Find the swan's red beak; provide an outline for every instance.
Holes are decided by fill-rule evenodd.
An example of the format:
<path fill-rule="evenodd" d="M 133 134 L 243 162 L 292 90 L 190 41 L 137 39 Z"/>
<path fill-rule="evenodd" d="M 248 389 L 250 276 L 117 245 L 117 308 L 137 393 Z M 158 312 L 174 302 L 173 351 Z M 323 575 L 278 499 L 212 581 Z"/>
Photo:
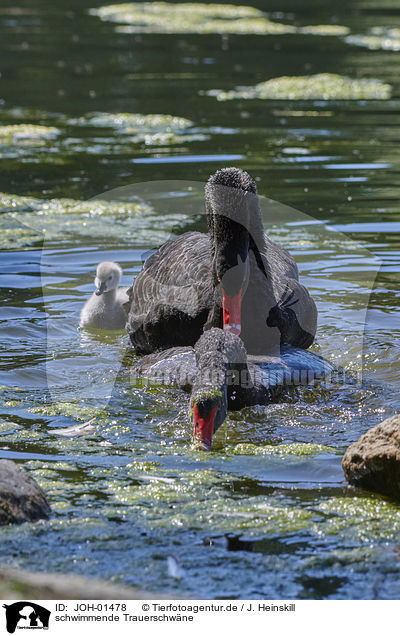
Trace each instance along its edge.
<path fill-rule="evenodd" d="M 193 436 L 195 444 L 203 450 L 211 450 L 212 438 L 214 431 L 214 423 L 216 415 L 218 411 L 218 407 L 212 408 L 205 418 L 201 417 L 198 406 L 193 405 L 193 414 L 194 432 Z"/>
<path fill-rule="evenodd" d="M 230 331 L 239 336 L 241 331 L 241 315 L 242 293 L 241 288 L 235 296 L 229 296 L 223 288 L 223 329 L 229 331 Z"/>

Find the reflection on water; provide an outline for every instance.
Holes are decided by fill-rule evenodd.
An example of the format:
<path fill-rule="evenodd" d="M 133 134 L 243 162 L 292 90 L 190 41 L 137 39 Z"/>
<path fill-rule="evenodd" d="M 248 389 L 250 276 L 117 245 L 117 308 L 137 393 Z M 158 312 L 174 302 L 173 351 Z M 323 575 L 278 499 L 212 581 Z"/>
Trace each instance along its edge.
<path fill-rule="evenodd" d="M 0 456 L 19 460 L 43 484 L 55 514 L 49 522 L 1 528 L 1 562 L 35 569 L 74 572 L 137 584 L 156 591 L 206 597 L 273 598 L 399 598 L 398 540 L 400 513 L 397 504 L 346 486 L 340 464 L 342 451 L 368 428 L 398 411 L 400 340 L 398 313 L 400 289 L 399 228 L 399 61 L 389 46 L 359 47 L 351 36 L 385 37 L 388 28 L 400 28 L 400 18 L 388 9 L 382 16 L 372 2 L 352 2 L 354 12 L 335 7 L 336 24 L 348 27 L 350 36 L 310 34 L 303 27 L 334 23 L 330 2 L 317 3 L 289 3 L 286 15 L 273 2 L 251 3 L 290 29 L 276 35 L 125 34 L 87 12 L 94 2 L 72 0 L 66 8 L 41 0 L 34 10 L 23 1 L 16 8 L 0 10 L 0 114 L 1 192 L 0 236 L 5 240 L 0 255 L 1 319 L 7 326 L 1 341 L 0 387 L 1 393 Z M 123 284 L 130 284 L 148 252 L 173 234 L 205 228 L 199 183 L 215 170 L 232 162 L 255 176 L 260 193 L 305 212 L 295 219 L 283 205 L 271 217 L 271 201 L 263 204 L 264 222 L 271 237 L 289 248 L 297 260 L 302 278 L 319 306 L 319 329 L 314 349 L 344 368 L 358 382 L 297 389 L 277 405 L 252 407 L 230 414 L 215 438 L 215 448 L 209 455 L 191 451 L 186 394 L 163 387 L 141 388 L 131 383 L 128 365 L 134 360 L 126 334 L 90 335 L 77 329 L 80 309 L 92 291 L 95 267 L 102 260 L 117 260 L 124 270 Z M 376 78 L 392 86 L 391 99 L 326 101 L 319 99 L 233 100 L 222 104 L 206 93 L 216 87 L 228 91 L 278 77 L 335 72 L 347 77 Z M 147 114 L 148 130 L 126 131 L 109 124 L 123 113 Z M 122 201 L 118 211 L 98 201 L 97 214 L 71 204 L 114 189 L 106 198 Z M 53 431 L 91 420 L 94 428 L 84 436 L 62 437 Z M 184 572 L 179 582 L 168 577 L 167 556 L 177 556 Z M 57 134 L 35 136 L 26 125 L 43 126 Z M 158 129 L 151 128 L 154 112 L 184 119 L 160 119 Z M 122 186 L 141 182 L 153 185 L 124 193 Z M 134 202 L 142 206 L 136 215 L 122 206 Z M 1 126 L 26 126 L 12 130 L 1 136 Z M 104 118 L 92 122 L 94 112 Z"/>

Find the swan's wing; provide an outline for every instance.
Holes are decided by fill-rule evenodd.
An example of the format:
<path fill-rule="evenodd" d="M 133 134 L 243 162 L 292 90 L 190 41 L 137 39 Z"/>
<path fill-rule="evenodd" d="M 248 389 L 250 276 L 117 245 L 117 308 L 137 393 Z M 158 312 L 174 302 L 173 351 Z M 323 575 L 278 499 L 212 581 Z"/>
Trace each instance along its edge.
<path fill-rule="evenodd" d="M 293 278 L 288 278 L 283 280 L 274 279 L 272 282 L 273 290 L 273 296 L 276 300 L 276 304 L 271 307 L 267 317 L 267 325 L 278 327 L 280 334 L 281 343 L 291 344 L 294 347 L 299 347 L 303 349 L 310 347 L 314 340 L 317 327 L 317 311 L 316 306 L 307 289 L 297 280 Z"/>
<path fill-rule="evenodd" d="M 130 293 L 131 303 L 127 326 L 132 342 L 138 352 L 145 353 L 174 346 L 193 344 L 197 341 L 201 334 L 213 301 L 213 289 L 211 275 L 211 260 L 209 240 L 208 236 L 197 232 L 190 232 L 168 242 L 147 259 L 142 270 L 137 277 Z"/>
<path fill-rule="evenodd" d="M 189 232 L 168 242 L 163 245 L 145 261 L 143 268 L 135 280 L 131 293 L 132 299 L 132 317 L 144 317 L 156 307 L 165 306 L 167 313 L 175 310 L 186 313 L 190 316 L 194 316 L 205 302 L 203 296 L 208 293 L 205 288 L 210 287 L 208 295 L 212 292 L 210 275 L 211 265 L 211 258 L 209 240 L 208 236 L 197 232 Z"/>

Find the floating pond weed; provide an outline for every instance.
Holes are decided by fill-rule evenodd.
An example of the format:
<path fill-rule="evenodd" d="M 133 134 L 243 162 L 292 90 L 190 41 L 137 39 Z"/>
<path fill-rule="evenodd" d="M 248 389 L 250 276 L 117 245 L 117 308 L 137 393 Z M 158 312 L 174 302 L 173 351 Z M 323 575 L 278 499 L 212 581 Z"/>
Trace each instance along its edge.
<path fill-rule="evenodd" d="M 259 446 L 249 443 L 242 443 L 232 447 L 228 447 L 226 450 L 227 454 L 234 455 L 276 455 L 285 457 L 286 456 L 304 456 L 313 455 L 319 453 L 338 453 L 337 449 L 320 444 L 302 443 L 293 443 L 263 446 Z"/>
<path fill-rule="evenodd" d="M 322 35 L 346 35 L 349 31 L 348 27 L 337 25 L 315 25 L 303 27 L 299 27 L 270 20 L 265 12 L 253 7 L 224 4 L 186 3 L 184 12 L 181 4 L 162 2 L 132 2 L 105 6 L 95 9 L 91 9 L 90 14 L 98 17 L 105 21 L 111 21 L 125 26 L 118 26 L 117 31 L 124 33 L 185 33 L 208 34 L 215 33 L 245 35 L 269 35 L 298 33 Z"/>
<path fill-rule="evenodd" d="M 181 133 L 194 124 L 190 120 L 182 117 L 178 117 L 166 114 L 147 114 L 147 115 L 135 113 L 107 113 L 95 112 L 70 121 L 71 124 L 99 127 L 111 127 L 124 134 L 130 134 L 142 132 L 149 133 Z"/>
<path fill-rule="evenodd" d="M 0 237 L 11 247 L 23 247 L 35 245 L 39 241 L 45 239 L 47 246 L 62 239 L 65 246 L 68 242 L 74 245 L 91 243 L 95 241 L 99 246 L 106 236 L 107 241 L 113 240 L 119 244 L 123 241 L 130 245 L 157 244 L 169 239 L 172 230 L 180 227 L 185 227 L 187 223 L 193 222 L 193 218 L 183 214 L 168 214 L 161 220 L 150 205 L 137 198 L 131 202 L 103 200 L 99 199 L 81 200 L 66 198 L 39 199 L 4 193 L 0 193 Z"/>
<path fill-rule="evenodd" d="M 14 125 L 10 125 L 0 126 L 0 145 L 5 144 L 16 144 L 20 143 L 25 145 L 29 144 L 33 145 L 38 142 L 55 139 L 61 132 L 57 127 L 28 124 L 16 124 Z"/>
<path fill-rule="evenodd" d="M 400 508 L 398 504 L 379 496 L 367 494 L 363 497 L 355 496 L 330 498 L 320 503 L 315 509 L 325 515 L 325 521 L 314 528 L 318 534 L 331 535 L 340 535 L 343 541 L 352 542 L 356 539 L 362 543 L 369 543 L 373 541 L 393 541 L 398 538 L 400 531 Z"/>
<path fill-rule="evenodd" d="M 237 99 L 296 100 L 354 100 L 377 99 L 389 99 L 391 94 L 391 86 L 383 81 L 375 79 L 356 79 L 331 73 L 323 73 L 309 76 L 284 76 L 271 79 L 260 83 L 254 86 L 245 86 L 227 91 L 217 89 L 209 90 L 207 95 L 216 97 L 218 101 L 226 101 Z"/>
<path fill-rule="evenodd" d="M 128 142 L 150 146 L 166 146 L 187 143 L 194 141 L 204 141 L 210 137 L 206 134 L 192 131 L 193 122 L 186 118 L 165 114 L 112 113 L 100 113 L 90 113 L 77 119 L 70 120 L 70 124 L 84 126 L 104 128 L 113 128 L 116 135 L 121 136 L 124 144 Z"/>
<path fill-rule="evenodd" d="M 84 422 L 94 418 L 98 421 L 103 422 L 109 421 L 108 417 L 104 409 L 100 408 L 86 406 L 75 403 L 52 403 L 44 405 L 33 407 L 29 409 L 30 412 L 53 417 L 55 416 L 62 415 L 73 418 L 73 419 Z"/>
<path fill-rule="evenodd" d="M 392 27 L 394 28 L 386 27 L 372 27 L 367 34 L 354 34 L 348 35 L 345 39 L 346 42 L 353 45 L 367 48 L 370 50 L 375 50 L 400 51 L 400 28 Z"/>

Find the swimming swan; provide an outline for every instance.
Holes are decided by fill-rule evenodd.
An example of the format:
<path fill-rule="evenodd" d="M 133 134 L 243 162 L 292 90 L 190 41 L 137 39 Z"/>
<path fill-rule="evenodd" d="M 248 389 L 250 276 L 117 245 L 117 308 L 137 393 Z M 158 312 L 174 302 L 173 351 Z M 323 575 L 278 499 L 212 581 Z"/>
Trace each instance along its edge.
<path fill-rule="evenodd" d="M 127 311 L 124 307 L 124 303 L 129 303 L 126 287 L 118 288 L 122 273 L 122 270 L 116 262 L 104 261 L 97 266 L 95 281 L 96 290 L 85 304 L 80 315 L 80 327 L 92 329 L 117 330 L 121 330 L 125 328 L 127 317 Z"/>
<path fill-rule="evenodd" d="M 278 355 L 281 343 L 304 349 L 311 346 L 316 332 L 317 312 L 315 304 L 307 290 L 300 282 L 297 265 L 287 250 L 267 237 L 263 228 L 260 204 L 255 183 L 251 177 L 241 169 L 231 167 L 219 170 L 209 179 L 204 192 L 209 233 L 187 232 L 165 243 L 145 261 L 143 268 L 134 281 L 131 293 L 132 302 L 127 324 L 127 329 L 136 353 L 147 354 L 177 346 L 193 346 L 205 330 L 218 327 L 241 336 L 247 353 L 254 355 Z"/>

